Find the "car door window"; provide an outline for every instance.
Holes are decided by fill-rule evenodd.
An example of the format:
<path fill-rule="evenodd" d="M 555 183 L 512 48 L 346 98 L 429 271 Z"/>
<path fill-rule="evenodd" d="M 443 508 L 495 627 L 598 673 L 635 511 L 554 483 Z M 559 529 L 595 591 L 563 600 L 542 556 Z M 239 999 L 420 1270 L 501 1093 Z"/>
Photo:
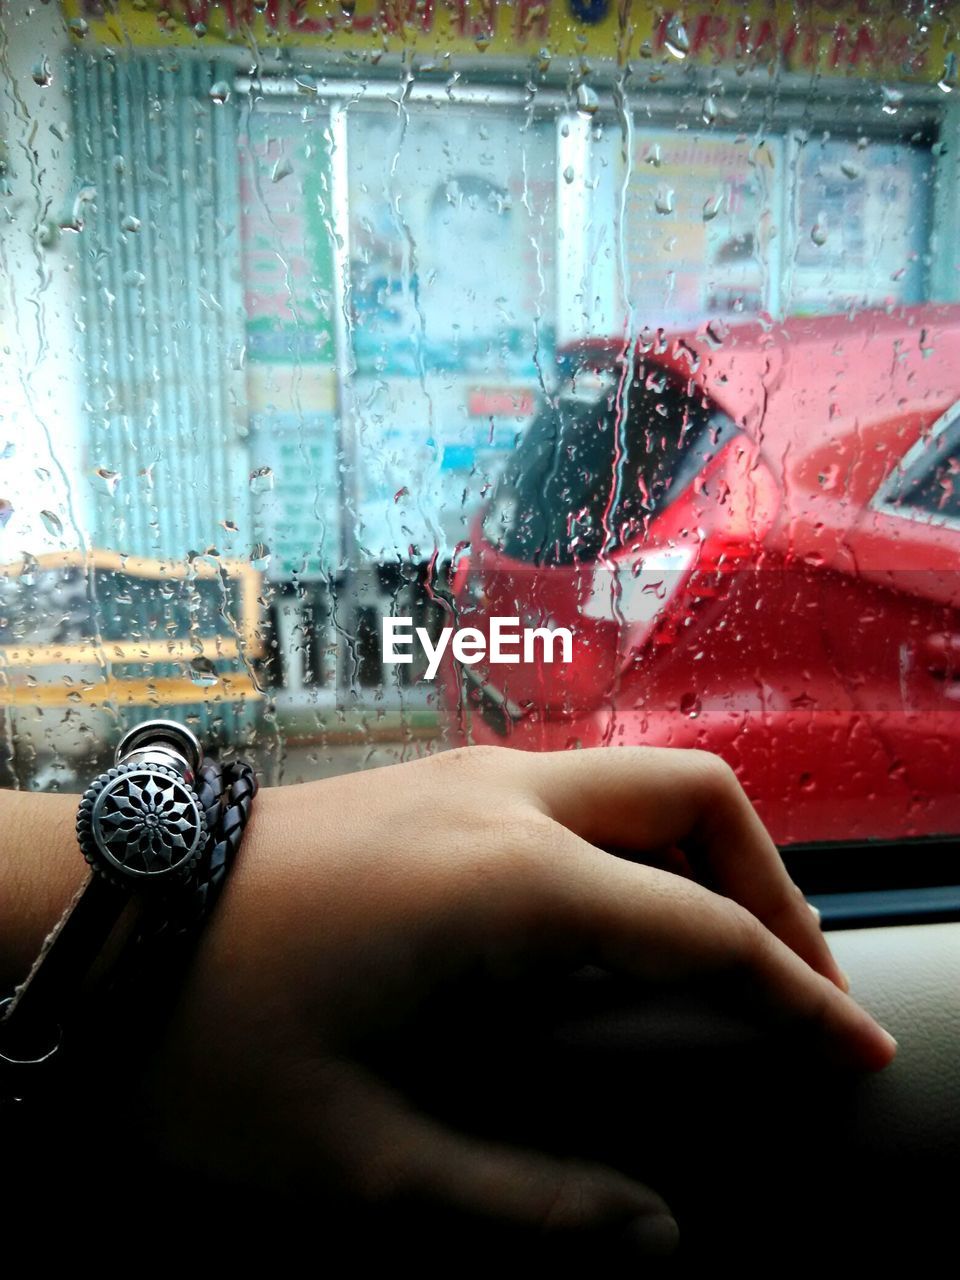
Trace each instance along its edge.
<path fill-rule="evenodd" d="M 960 404 L 955 404 L 944 414 L 902 460 L 879 496 L 879 504 L 884 510 L 909 518 L 937 524 L 953 524 L 960 520 Z"/>
<path fill-rule="evenodd" d="M 12 787 L 79 787 L 132 721 L 179 716 L 220 749 L 252 754 L 265 781 L 282 784 L 492 740 L 531 751 L 636 744 L 706 748 L 727 758 L 780 843 L 960 835 L 952 681 L 918 637 L 960 634 L 949 574 L 960 505 L 955 405 L 960 402 L 960 120 L 952 28 L 945 12 L 868 6 L 702 3 L 662 10 L 651 3 L 442 4 L 53 0 L 0 18 L 0 780 Z M 454 624 L 488 635 L 498 617 L 571 631 L 569 663 L 432 664 L 427 646 Z M 410 619 L 410 662 L 389 659 L 382 628 L 389 619 Z M 913 541 L 880 528 L 877 510 L 913 521 Z"/>
<path fill-rule="evenodd" d="M 485 526 L 508 556 L 536 563 L 589 563 L 601 553 L 614 554 L 642 534 L 643 522 L 660 510 L 711 457 L 723 432 L 722 417 L 716 407 L 687 395 L 681 383 L 653 370 L 620 389 L 613 374 L 592 378 L 588 372 L 566 384 L 530 425 L 510 467 L 505 471 L 485 519 Z M 617 409 L 622 397 L 626 409 Z"/>

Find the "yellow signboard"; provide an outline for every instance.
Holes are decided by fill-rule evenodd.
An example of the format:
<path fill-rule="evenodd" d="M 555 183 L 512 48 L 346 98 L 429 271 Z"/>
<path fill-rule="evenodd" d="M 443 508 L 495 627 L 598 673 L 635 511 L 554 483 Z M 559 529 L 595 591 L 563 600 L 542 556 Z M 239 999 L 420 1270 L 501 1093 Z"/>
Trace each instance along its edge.
<path fill-rule="evenodd" d="M 954 59 L 948 48 L 954 30 L 943 8 L 918 0 L 698 0 L 661 6 L 636 0 L 62 0 L 71 31 L 77 41 L 96 40 L 118 47 L 188 45 L 201 49 L 227 43 L 262 51 L 281 46 L 324 48 L 374 64 L 384 52 L 412 51 L 429 56 L 480 54 L 493 61 L 506 56 L 535 57 L 542 66 L 553 57 L 600 58 L 648 65 L 655 76 L 657 66 L 686 62 L 745 70 L 772 69 L 906 81 L 942 82 L 945 89 L 954 88 Z"/>

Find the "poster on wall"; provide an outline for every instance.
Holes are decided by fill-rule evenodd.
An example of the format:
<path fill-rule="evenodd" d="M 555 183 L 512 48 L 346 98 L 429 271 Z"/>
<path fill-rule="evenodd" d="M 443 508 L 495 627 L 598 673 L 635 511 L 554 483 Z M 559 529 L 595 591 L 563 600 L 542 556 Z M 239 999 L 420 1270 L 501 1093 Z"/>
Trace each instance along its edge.
<path fill-rule="evenodd" d="M 417 377 L 424 373 L 467 370 L 536 375 L 537 361 L 551 357 L 554 340 L 555 126 L 512 114 L 426 108 L 351 111 L 348 147 L 353 347 L 359 369 Z"/>
<path fill-rule="evenodd" d="M 607 166 L 618 189 L 625 186 L 624 248 L 620 271 L 625 278 L 629 301 L 637 325 L 687 324 L 720 315 L 749 316 L 769 307 L 777 191 L 783 168 L 783 143 L 777 136 L 759 140 L 734 133 L 693 134 L 686 131 L 636 129 L 629 169 L 625 174 L 619 132 L 612 129 L 600 142 L 597 162 Z"/>
<path fill-rule="evenodd" d="M 791 313 L 835 312 L 854 307 L 921 301 L 924 284 L 923 249 L 929 241 L 929 213 L 932 201 L 933 168 L 930 150 L 906 143 L 860 139 L 822 139 L 809 142 L 798 151 L 794 239 L 797 248 L 792 262 L 786 263 L 785 280 L 786 301 Z"/>
<path fill-rule="evenodd" d="M 252 512 L 259 540 L 250 558 L 272 580 L 319 580 L 336 573 L 341 560 L 340 517 L 342 497 L 338 482 L 336 421 L 334 413 L 301 412 L 291 413 L 274 412 L 253 417 L 250 441 Z"/>
<path fill-rule="evenodd" d="M 303 110 L 287 105 L 273 110 L 256 102 L 242 116 L 239 143 L 243 255 L 249 360 L 253 361 L 334 363 L 333 310 L 334 271 L 331 169 L 327 128 L 328 108 L 314 109 L 305 120 Z"/>
<path fill-rule="evenodd" d="M 504 382 L 465 373 L 434 380 L 429 400 L 416 379 L 360 376 L 356 379 L 358 412 L 357 541 L 363 559 L 383 561 L 445 559 L 469 540 L 476 514 L 541 401 L 529 381 Z"/>
<path fill-rule="evenodd" d="M 357 548 L 363 559 L 443 558 L 468 538 L 472 516 L 498 474 L 555 363 L 556 125 L 511 113 L 425 108 L 351 111 L 348 138 L 351 343 L 356 365 L 354 407 L 357 447 Z"/>
<path fill-rule="evenodd" d="M 246 383 L 250 428 L 250 459 L 254 514 L 264 564 L 270 577 L 316 578 L 333 571 L 341 553 L 334 327 L 334 269 L 331 173 L 327 108 L 253 105 L 243 116 L 239 150 L 242 242 L 247 345 Z"/>

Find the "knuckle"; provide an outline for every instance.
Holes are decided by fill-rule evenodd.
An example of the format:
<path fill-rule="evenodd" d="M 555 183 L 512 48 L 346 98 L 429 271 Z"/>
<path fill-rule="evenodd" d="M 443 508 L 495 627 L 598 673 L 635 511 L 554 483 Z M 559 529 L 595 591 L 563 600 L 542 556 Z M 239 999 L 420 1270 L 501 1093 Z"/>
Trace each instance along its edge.
<path fill-rule="evenodd" d="M 484 771 L 498 769 L 505 765 L 506 757 L 517 754 L 502 746 L 484 744 L 459 747 L 435 756 L 438 767 L 452 771 L 463 772 Z"/>
<path fill-rule="evenodd" d="M 518 875 L 526 879 L 539 879 L 555 859 L 560 843 L 561 833 L 555 822 L 539 810 L 529 805 L 521 805 L 498 815 L 501 849 L 508 866 Z"/>
<path fill-rule="evenodd" d="M 573 898 L 570 878 L 562 869 L 569 864 L 568 832 L 548 816 L 533 808 L 521 806 L 512 812 L 500 815 L 497 820 L 502 835 L 495 853 L 491 850 L 483 855 L 484 873 L 496 903 L 495 913 L 502 926 L 521 948 L 536 947 L 536 939 L 573 930 L 579 905 Z"/>
<path fill-rule="evenodd" d="M 539 1225 L 543 1234 L 570 1233 L 600 1227 L 606 1222 L 627 1218 L 644 1200 L 626 1178 L 605 1167 L 574 1159 L 560 1162 L 553 1173 L 554 1183 L 545 1201 Z"/>
<path fill-rule="evenodd" d="M 556 1171 L 556 1182 L 545 1201 L 539 1229 L 546 1234 L 570 1231 L 582 1227 L 589 1216 L 585 1202 L 593 1197 L 588 1195 L 588 1183 L 595 1180 L 584 1166 L 570 1160 L 560 1164 Z"/>
<path fill-rule="evenodd" d="M 798 919 L 813 926 L 813 917 L 810 913 L 803 891 L 798 884 L 789 881 L 777 890 L 776 896 L 768 904 L 764 904 L 763 917 L 765 925 L 775 933 L 786 924 L 790 928 Z"/>
<path fill-rule="evenodd" d="M 768 949 L 768 931 L 752 913 L 732 901 L 727 909 L 728 927 L 727 932 L 731 942 L 731 951 L 730 955 L 732 967 L 737 970 L 753 970 L 761 963 Z"/>
<path fill-rule="evenodd" d="M 475 809 L 460 815 L 457 825 L 463 836 L 464 862 L 478 884 L 485 884 L 505 909 L 511 909 L 511 905 L 527 906 L 542 896 L 542 889 L 560 842 L 555 822 L 534 807 L 523 803 L 511 803 L 495 810 Z"/>
<path fill-rule="evenodd" d="M 808 911 L 806 898 L 803 892 L 795 882 L 788 880 L 783 886 L 775 902 L 773 902 L 767 916 L 769 926 L 779 925 L 781 921 L 795 917 L 805 920 L 809 917 L 809 922 L 813 924 L 813 918 Z"/>
<path fill-rule="evenodd" d="M 362 1203 L 374 1208 L 386 1208 L 411 1198 L 415 1191 L 410 1169 L 401 1152 L 385 1145 L 365 1151 L 363 1160 L 351 1159 L 342 1173 L 343 1187 Z"/>
<path fill-rule="evenodd" d="M 815 985 L 810 998 L 810 1004 L 803 1013 L 797 1013 L 797 1021 L 803 1021 L 813 1027 L 826 1028 L 829 1024 L 836 994 L 829 983 L 823 982 Z"/>
<path fill-rule="evenodd" d="M 699 776 L 699 782 L 707 797 L 728 799 L 740 791 L 740 784 L 733 769 L 721 756 L 705 750 L 695 749 L 689 752 L 688 760 Z"/>
<path fill-rule="evenodd" d="M 511 820 L 511 829 L 516 830 L 524 847 L 535 851 L 552 850 L 557 846 L 562 829 L 551 817 L 533 805 L 522 804 L 515 810 Z"/>

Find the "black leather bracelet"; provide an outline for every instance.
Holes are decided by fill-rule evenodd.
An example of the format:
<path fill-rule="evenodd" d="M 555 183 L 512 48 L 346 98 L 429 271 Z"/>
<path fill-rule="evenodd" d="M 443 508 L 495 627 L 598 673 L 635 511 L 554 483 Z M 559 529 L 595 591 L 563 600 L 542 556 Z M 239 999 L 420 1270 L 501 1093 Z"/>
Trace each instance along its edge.
<path fill-rule="evenodd" d="M 42 1089 L 78 1021 L 104 1019 L 104 1011 L 136 1000 L 140 1023 L 160 1018 L 165 999 L 175 996 L 177 977 L 218 898 L 238 850 L 258 785 L 251 765 L 241 760 L 226 763 L 203 758 L 201 746 L 191 731 L 173 721 L 150 721 L 129 731 L 118 745 L 115 765 L 98 777 L 85 792 L 76 817 L 79 846 L 91 869 L 87 881 L 46 941 L 25 982 L 0 1004 L 0 1098 L 23 1098 Z"/>

